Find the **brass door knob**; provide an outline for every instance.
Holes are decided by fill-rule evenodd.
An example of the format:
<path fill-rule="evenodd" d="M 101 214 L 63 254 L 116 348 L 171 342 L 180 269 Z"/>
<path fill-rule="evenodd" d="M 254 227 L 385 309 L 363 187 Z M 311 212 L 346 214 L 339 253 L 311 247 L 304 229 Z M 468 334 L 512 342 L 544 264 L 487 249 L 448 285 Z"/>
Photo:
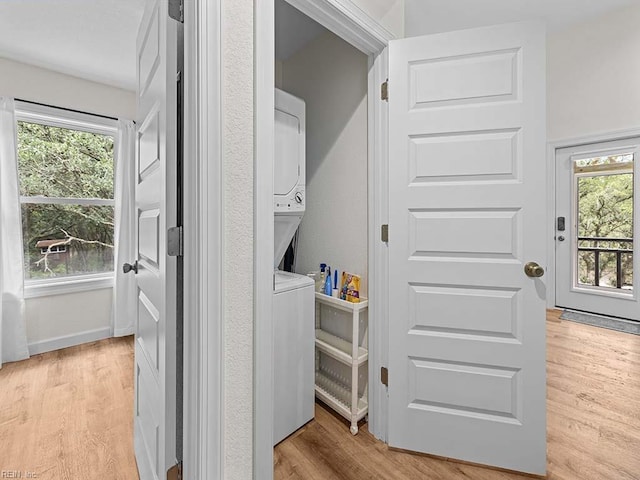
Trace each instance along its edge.
<path fill-rule="evenodd" d="M 529 277 L 535 278 L 542 277 L 544 274 L 544 268 L 535 262 L 528 262 L 524 267 L 525 274 Z"/>

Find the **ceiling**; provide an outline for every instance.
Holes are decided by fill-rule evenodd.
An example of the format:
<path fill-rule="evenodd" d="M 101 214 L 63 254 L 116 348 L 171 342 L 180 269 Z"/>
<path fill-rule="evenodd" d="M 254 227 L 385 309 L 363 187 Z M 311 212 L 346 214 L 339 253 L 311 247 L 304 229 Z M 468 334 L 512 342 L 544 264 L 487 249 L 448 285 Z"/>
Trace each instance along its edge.
<path fill-rule="evenodd" d="M 0 57 L 35 65 L 87 79 L 131 90 L 135 89 L 136 64 L 135 59 L 135 46 L 138 26 L 142 17 L 145 0 L 0 0 Z"/>
<path fill-rule="evenodd" d="M 438 33 L 448 31 L 524 20 L 541 18 L 547 21 L 549 31 L 556 31 L 571 25 L 602 14 L 608 11 L 639 3 L 639 0 L 450 0 L 405 0 L 405 32 L 408 37 L 428 33 Z"/>
<path fill-rule="evenodd" d="M 322 26 L 299 11 L 283 0 L 276 0 L 275 5 L 275 17 L 276 33 L 275 38 L 276 60 L 285 60 L 300 50 L 317 37 L 327 30 Z"/>
<path fill-rule="evenodd" d="M 0 0 L 0 57 L 7 58 L 130 90 L 135 90 L 135 44 L 138 26 L 142 16 L 145 0 Z M 639 0 L 405 0 L 406 32 L 408 36 L 424 33 L 432 33 L 533 18 L 544 18 L 548 20 L 550 30 L 556 30 L 614 9 L 640 2 Z M 326 30 L 291 6 L 283 0 L 276 0 L 276 59 L 283 60 L 290 57 Z M 367 0 L 380 3 L 384 0 Z"/>

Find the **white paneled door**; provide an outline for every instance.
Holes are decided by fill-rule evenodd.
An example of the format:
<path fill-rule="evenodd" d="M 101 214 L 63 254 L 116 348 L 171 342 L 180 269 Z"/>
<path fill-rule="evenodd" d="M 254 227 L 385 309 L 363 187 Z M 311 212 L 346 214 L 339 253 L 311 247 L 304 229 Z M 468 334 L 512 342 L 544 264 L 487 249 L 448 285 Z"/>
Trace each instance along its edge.
<path fill-rule="evenodd" d="M 392 41 L 389 48 L 390 202 L 389 227 L 389 444 L 394 447 L 542 475 L 546 470 L 545 381 L 545 286 L 541 268 L 531 265 L 527 276 L 525 264 L 536 261 L 543 268 L 546 260 L 545 55 L 545 28 L 539 23 L 520 23 Z"/>
<path fill-rule="evenodd" d="M 135 389 L 134 434 L 136 459 L 141 480 L 164 479 L 167 471 L 176 461 L 176 258 L 167 256 L 167 228 L 176 225 L 176 136 L 177 108 L 176 87 L 177 57 L 177 29 L 175 21 L 169 18 L 167 0 L 147 0 L 137 40 L 137 116 L 138 152 L 136 165 L 137 259 L 137 324 L 135 338 Z"/>

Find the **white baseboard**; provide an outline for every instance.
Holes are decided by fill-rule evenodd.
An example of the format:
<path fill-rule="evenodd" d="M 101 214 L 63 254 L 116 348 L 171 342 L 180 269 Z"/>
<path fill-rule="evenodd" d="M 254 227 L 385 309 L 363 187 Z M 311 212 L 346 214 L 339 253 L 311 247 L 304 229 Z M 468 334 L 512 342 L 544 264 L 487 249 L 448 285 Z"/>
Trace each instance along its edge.
<path fill-rule="evenodd" d="M 34 355 L 61 349 L 86 343 L 109 338 L 112 336 L 110 327 L 107 327 L 98 329 L 76 333 L 71 335 L 57 337 L 28 344 L 29 355 Z"/>
<path fill-rule="evenodd" d="M 119 337 L 132 335 L 136 332 L 134 326 L 130 326 L 128 327 L 114 330 L 113 335 L 115 337 Z"/>

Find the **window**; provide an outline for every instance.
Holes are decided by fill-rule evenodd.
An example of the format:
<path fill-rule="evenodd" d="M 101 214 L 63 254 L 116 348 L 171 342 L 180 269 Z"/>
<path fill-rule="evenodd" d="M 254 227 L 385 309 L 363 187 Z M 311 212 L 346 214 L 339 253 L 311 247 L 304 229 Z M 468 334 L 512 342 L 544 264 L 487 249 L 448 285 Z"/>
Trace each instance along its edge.
<path fill-rule="evenodd" d="M 18 152 L 18 167 L 21 198 L 25 279 L 26 286 L 107 276 L 112 277 L 114 253 L 114 150 L 115 122 L 89 115 L 20 103 L 17 110 Z"/>
<path fill-rule="evenodd" d="M 574 170 L 578 235 L 577 240 L 577 284 L 581 287 L 591 287 L 601 289 L 616 289 L 620 292 L 633 293 L 633 265 L 634 243 L 633 235 L 634 175 L 634 153 L 624 153 L 616 155 L 578 159 L 574 161 Z"/>
<path fill-rule="evenodd" d="M 40 253 L 44 256 L 48 254 L 65 253 L 66 251 L 66 244 L 59 240 L 44 240 L 36 242 L 36 247 L 40 247 Z"/>

